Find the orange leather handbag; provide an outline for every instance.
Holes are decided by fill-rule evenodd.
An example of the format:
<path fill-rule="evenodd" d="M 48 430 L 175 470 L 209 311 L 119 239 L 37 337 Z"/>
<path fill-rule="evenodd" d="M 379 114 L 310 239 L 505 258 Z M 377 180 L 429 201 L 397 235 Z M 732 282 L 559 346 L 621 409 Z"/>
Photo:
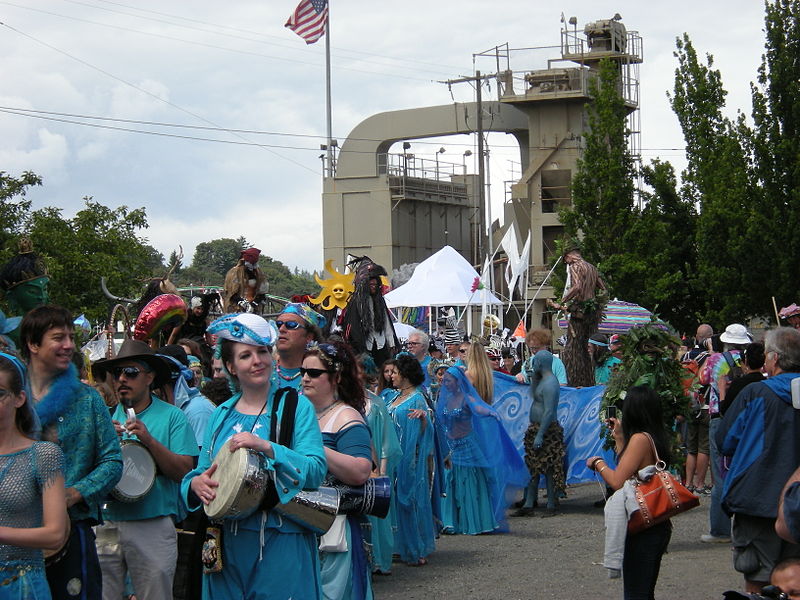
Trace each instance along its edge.
<path fill-rule="evenodd" d="M 630 515 L 628 523 L 628 533 L 637 533 L 699 505 L 699 498 L 686 488 L 666 470 L 666 465 L 658 456 L 655 444 L 650 434 L 645 433 L 650 441 L 656 460 L 655 467 L 657 472 L 647 481 L 639 481 L 636 477 L 632 480 L 639 509 Z"/>

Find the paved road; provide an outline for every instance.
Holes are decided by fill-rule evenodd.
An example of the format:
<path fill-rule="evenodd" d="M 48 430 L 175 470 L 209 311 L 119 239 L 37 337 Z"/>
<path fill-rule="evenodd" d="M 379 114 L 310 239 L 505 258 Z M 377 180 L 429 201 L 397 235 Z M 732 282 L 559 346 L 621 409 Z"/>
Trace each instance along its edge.
<path fill-rule="evenodd" d="M 375 597 L 379 600 L 484 599 L 488 600 L 545 599 L 622 599 L 622 580 L 609 580 L 602 564 L 604 534 L 602 510 L 591 506 L 602 494 L 599 485 L 595 483 L 569 487 L 567 499 L 562 501 L 561 514 L 551 518 L 528 517 L 510 519 L 511 533 L 503 535 L 461 536 L 444 536 L 437 541 L 437 551 L 430 557 L 428 566 L 415 568 L 395 563 L 392 576 L 374 578 Z M 699 543 L 699 536 L 707 531 L 709 499 L 703 498 L 699 507 L 673 519 L 674 530 L 668 552 L 664 557 L 656 593 L 656 599 L 719 600 L 725 590 L 742 588 L 741 577 L 732 569 L 730 548 L 726 545 Z"/>

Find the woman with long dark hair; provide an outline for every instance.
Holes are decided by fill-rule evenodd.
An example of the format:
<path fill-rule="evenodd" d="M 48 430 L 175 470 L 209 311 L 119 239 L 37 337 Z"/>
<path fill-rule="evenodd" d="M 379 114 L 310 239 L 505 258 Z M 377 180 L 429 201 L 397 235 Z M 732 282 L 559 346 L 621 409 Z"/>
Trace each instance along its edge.
<path fill-rule="evenodd" d="M 359 377 L 357 363 L 349 347 L 340 342 L 331 341 L 324 343 L 313 342 L 308 345 L 300 368 L 302 391 L 315 408 L 318 424 L 322 434 L 328 468 L 328 482 L 334 485 L 339 482 L 352 486 L 362 486 L 370 476 L 372 468 L 372 454 L 370 434 L 364 419 L 365 391 Z M 340 515 L 333 528 L 343 528 L 344 543 L 335 547 L 326 541 L 333 533 L 322 537 L 320 547 L 321 576 L 323 595 L 327 600 L 363 600 L 372 598 L 371 569 L 364 551 L 361 523 L 357 517 Z"/>
<path fill-rule="evenodd" d="M 392 499 L 395 518 L 395 551 L 409 566 L 421 566 L 427 564 L 427 557 L 434 549 L 434 525 L 431 501 L 431 475 L 433 470 L 434 448 L 434 433 L 428 407 L 421 389 L 425 377 L 419 362 L 412 354 L 402 354 L 397 357 L 396 371 L 393 380 L 396 391 L 388 400 L 388 409 L 394 423 L 400 441 L 403 457 L 398 466 Z"/>
<path fill-rule="evenodd" d="M 602 457 L 595 456 L 586 460 L 587 467 L 596 471 L 607 485 L 616 490 L 622 488 L 626 481 L 660 460 L 669 465 L 671 456 L 669 437 L 663 423 L 661 401 L 657 393 L 648 386 L 635 386 L 628 390 L 624 400 L 621 418 L 610 418 L 606 420 L 614 439 L 618 459 L 616 470 L 607 464 Z M 635 534 L 626 534 L 622 570 L 625 600 L 653 600 L 662 557 L 670 541 L 672 528 L 671 521 L 667 520 Z M 606 513 L 609 518 L 608 501 Z"/>
<path fill-rule="evenodd" d="M 378 383 L 376 393 L 385 401 L 388 396 L 394 395 L 395 388 L 393 381 L 393 375 L 395 374 L 397 362 L 395 359 L 390 359 L 383 362 L 378 373 Z"/>

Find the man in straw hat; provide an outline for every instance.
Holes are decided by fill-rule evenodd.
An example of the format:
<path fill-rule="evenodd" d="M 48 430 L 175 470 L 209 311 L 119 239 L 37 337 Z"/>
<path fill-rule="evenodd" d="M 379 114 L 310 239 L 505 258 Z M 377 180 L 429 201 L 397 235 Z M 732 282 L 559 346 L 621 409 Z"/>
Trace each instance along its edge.
<path fill-rule="evenodd" d="M 71 361 L 75 348 L 73 337 L 73 318 L 67 309 L 51 305 L 36 307 L 26 314 L 20 325 L 20 353 L 28 364 L 34 405 L 42 426 L 42 438 L 57 443 L 63 451 L 67 509 L 70 520 L 70 535 L 61 558 L 46 568 L 53 599 L 82 598 L 99 600 L 102 595 L 100 571 L 92 526 L 102 522 L 100 505 L 122 476 L 122 459 L 118 440 L 106 407 L 97 391 L 79 381 L 76 369 Z"/>
<path fill-rule="evenodd" d="M 157 474 L 151 489 L 143 496 L 130 503 L 111 499 L 103 512 L 107 524 L 98 529 L 98 551 L 103 578 L 104 598 L 122 598 L 126 570 L 130 575 L 137 597 L 141 600 L 161 600 L 171 597 L 177 558 L 177 543 L 175 523 L 186 515 L 179 498 L 179 485 L 184 475 L 192 469 L 198 452 L 197 441 L 186 417 L 180 409 L 157 398 L 150 391 L 171 381 L 171 366 L 144 342 L 136 340 L 125 340 L 116 358 L 96 362 L 93 369 L 97 376 L 111 376 L 119 403 L 113 415 L 115 429 L 121 437 L 134 438 L 149 451 L 157 467 Z"/>

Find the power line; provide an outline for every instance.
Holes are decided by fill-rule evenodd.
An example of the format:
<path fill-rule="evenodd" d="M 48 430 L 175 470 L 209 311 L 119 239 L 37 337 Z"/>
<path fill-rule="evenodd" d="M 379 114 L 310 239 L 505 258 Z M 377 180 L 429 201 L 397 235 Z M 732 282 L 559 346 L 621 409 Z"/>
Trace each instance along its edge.
<path fill-rule="evenodd" d="M 212 126 L 219 127 L 219 125 L 168 100 L 164 99 L 159 96 L 121 78 L 90 63 L 37 38 L 5 23 L 0 22 L 1 25 L 33 41 L 65 56 L 83 65 L 101 73 L 111 78 L 174 108 Z M 315 174 L 319 174 L 316 171 L 301 163 L 278 153 L 266 146 L 262 146 L 265 150 L 278 157 L 294 164 Z M 251 141 L 237 133 L 232 134 L 247 142 Z"/>
<path fill-rule="evenodd" d="M 257 37 L 250 37 L 199 27 L 195 27 L 178 22 L 97 6 L 80 0 L 61 0 L 66 2 L 112 13 L 179 27 L 193 31 L 198 31 L 266 45 L 270 45 L 290 49 L 296 52 L 318 55 L 316 51 L 302 48 L 290 43 L 285 39 L 255 31 L 227 26 L 156 11 L 151 11 L 113 2 L 106 3 L 138 11 L 167 17 L 171 19 L 196 23 L 213 28 L 234 31 Z M 456 68 L 436 63 L 431 63 L 412 59 L 400 58 L 338 47 L 333 47 L 336 55 L 340 52 L 378 58 L 392 61 L 392 64 L 382 61 L 373 61 L 359 56 L 359 60 L 382 66 L 387 66 L 409 70 L 425 70 L 436 73 L 443 73 L 442 68 Z M 421 69 L 417 67 L 408 66 L 408 62 L 435 67 L 436 69 Z"/>
<path fill-rule="evenodd" d="M 140 12 L 162 16 L 222 29 L 255 35 L 257 39 L 250 40 L 262 43 L 268 43 L 261 38 L 268 38 L 282 42 L 286 39 L 258 31 L 213 23 L 184 16 L 145 9 L 109 0 L 96 0 L 103 3 L 121 7 Z M 413 63 L 436 67 L 440 69 L 447 69 L 451 72 L 460 68 L 435 62 L 423 61 L 405 56 L 400 58 L 382 54 L 333 46 L 333 50 L 352 54 L 382 58 L 402 63 Z M 98 7 L 74 0 L 63 0 L 63 1 L 90 6 L 100 9 L 102 7 Z M 131 14 L 120 11 L 114 11 L 123 14 Z"/>
<path fill-rule="evenodd" d="M 116 30 L 124 31 L 141 35 L 174 41 L 196 46 L 220 50 L 233 53 L 317 67 L 322 67 L 322 63 L 305 61 L 284 56 L 279 56 L 244 50 L 202 42 L 184 39 L 157 33 L 144 31 L 122 26 L 98 22 L 81 18 L 16 4 L 5 0 L 0 0 L 1 4 L 39 13 Z M 379 72 L 342 66 L 337 69 L 374 75 L 385 76 L 390 75 L 384 72 Z M 397 74 L 390 74 L 394 78 L 416 81 L 430 82 L 430 79 Z"/>

